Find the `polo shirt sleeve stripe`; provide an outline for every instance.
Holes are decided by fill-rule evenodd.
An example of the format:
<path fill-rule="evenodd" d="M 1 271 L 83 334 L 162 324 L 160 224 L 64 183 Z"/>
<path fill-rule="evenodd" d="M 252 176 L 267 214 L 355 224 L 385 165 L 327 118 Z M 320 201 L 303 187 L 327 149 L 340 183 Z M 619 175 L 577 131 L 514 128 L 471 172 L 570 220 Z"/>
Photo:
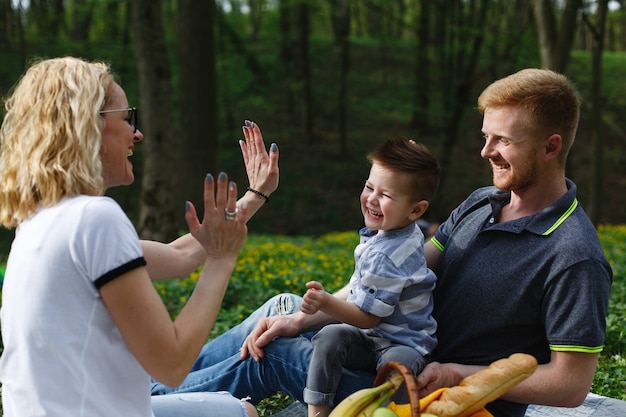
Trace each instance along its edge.
<path fill-rule="evenodd" d="M 604 346 L 595 346 L 595 347 L 568 345 L 550 345 L 550 350 L 560 352 L 570 352 L 593 353 L 598 353 L 602 351 Z"/>
<path fill-rule="evenodd" d="M 433 236 L 430 241 L 431 241 L 436 248 L 440 251 L 443 252 L 444 248 L 444 245 L 443 245 Z"/>
<path fill-rule="evenodd" d="M 99 290 L 103 286 L 114 279 L 125 273 L 147 264 L 143 256 L 130 261 L 125 264 L 118 267 L 108 272 L 94 281 L 95 288 Z"/>

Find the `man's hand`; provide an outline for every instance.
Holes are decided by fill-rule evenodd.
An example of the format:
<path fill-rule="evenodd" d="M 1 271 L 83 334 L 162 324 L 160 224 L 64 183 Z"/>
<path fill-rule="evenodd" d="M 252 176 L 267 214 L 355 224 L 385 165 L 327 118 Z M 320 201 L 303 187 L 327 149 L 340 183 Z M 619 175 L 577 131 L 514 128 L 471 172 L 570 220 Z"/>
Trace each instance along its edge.
<path fill-rule="evenodd" d="M 246 359 L 249 355 L 257 362 L 263 358 L 264 354 L 263 347 L 270 343 L 276 337 L 292 337 L 298 335 L 300 332 L 299 324 L 296 319 L 294 314 L 284 315 L 267 317 L 260 319 L 253 331 L 247 336 L 240 350 L 240 355 L 241 359 Z"/>
<path fill-rule="evenodd" d="M 420 398 L 424 397 L 440 388 L 447 387 L 451 387 L 457 385 L 460 381 L 460 379 L 452 369 L 452 364 L 444 364 L 437 362 L 430 362 L 416 378 Z"/>

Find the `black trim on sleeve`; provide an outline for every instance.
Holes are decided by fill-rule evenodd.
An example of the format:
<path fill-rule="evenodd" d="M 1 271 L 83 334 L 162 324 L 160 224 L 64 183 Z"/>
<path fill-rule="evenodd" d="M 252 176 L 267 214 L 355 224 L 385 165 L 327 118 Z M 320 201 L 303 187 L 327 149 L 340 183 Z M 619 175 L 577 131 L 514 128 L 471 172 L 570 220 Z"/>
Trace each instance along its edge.
<path fill-rule="evenodd" d="M 145 266 L 147 263 L 143 256 L 135 259 L 108 272 L 94 281 L 95 288 L 99 290 L 103 286 L 114 279 L 125 273 L 142 266 Z"/>

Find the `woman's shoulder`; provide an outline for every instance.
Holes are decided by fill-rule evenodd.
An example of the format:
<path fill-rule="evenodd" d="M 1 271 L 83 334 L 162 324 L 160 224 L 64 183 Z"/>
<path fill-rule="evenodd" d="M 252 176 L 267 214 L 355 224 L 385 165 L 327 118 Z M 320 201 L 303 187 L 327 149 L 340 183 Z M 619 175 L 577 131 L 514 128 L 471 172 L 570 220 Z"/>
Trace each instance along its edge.
<path fill-rule="evenodd" d="M 109 197 L 105 196 L 90 196 L 80 195 L 82 196 L 71 197 L 63 199 L 57 206 L 57 210 L 61 210 L 65 218 L 72 217 L 83 222 L 102 222 L 106 224 L 116 221 L 130 221 L 121 207 L 116 201 Z"/>
<path fill-rule="evenodd" d="M 120 205 L 113 199 L 107 196 L 93 196 L 82 195 L 78 196 L 64 198 L 59 204 L 60 207 L 64 209 L 73 208 L 92 211 L 93 210 L 102 210 L 123 211 Z"/>

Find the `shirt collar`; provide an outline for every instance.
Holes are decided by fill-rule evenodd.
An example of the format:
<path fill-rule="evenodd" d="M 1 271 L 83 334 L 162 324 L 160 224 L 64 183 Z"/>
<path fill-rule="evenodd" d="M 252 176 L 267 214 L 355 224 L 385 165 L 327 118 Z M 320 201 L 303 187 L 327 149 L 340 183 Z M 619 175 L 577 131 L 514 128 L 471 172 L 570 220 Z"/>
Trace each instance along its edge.
<path fill-rule="evenodd" d="M 577 188 L 574 182 L 566 178 L 567 192 L 554 203 L 537 213 L 503 224 L 497 224 L 493 227 L 504 226 L 509 230 L 520 232 L 524 229 L 539 235 L 549 235 L 561 225 L 575 210 L 579 204 L 576 195 Z M 494 214 L 498 213 L 502 207 L 510 201 L 510 191 L 499 190 L 492 194 L 489 198 Z"/>

